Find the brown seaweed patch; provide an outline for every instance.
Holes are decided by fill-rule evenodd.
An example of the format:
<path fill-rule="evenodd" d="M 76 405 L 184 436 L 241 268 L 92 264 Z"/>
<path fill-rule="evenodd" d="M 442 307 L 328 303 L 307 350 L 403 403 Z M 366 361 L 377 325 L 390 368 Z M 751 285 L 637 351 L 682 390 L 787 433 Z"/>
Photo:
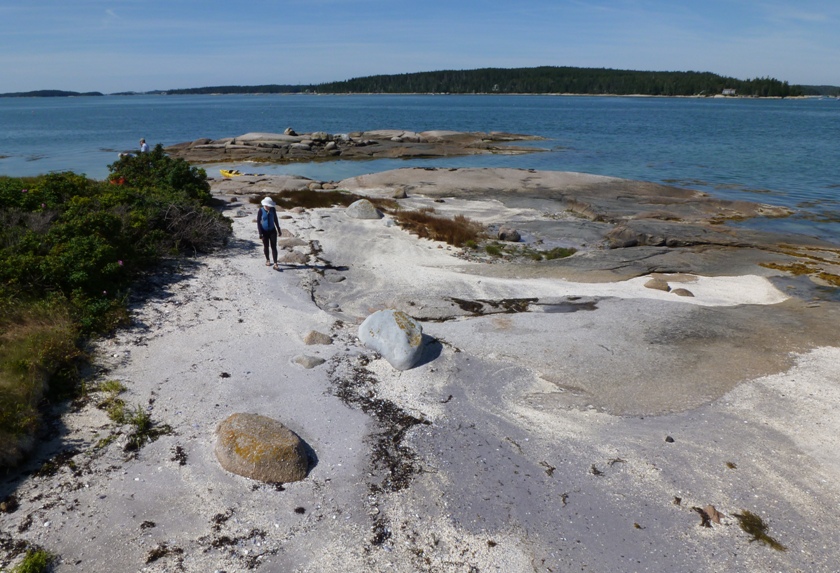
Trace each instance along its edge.
<path fill-rule="evenodd" d="M 753 538 L 749 542 L 758 541 L 778 551 L 786 551 L 786 547 L 767 534 L 767 526 L 760 517 L 745 509 L 743 514 L 733 514 L 738 519 L 740 527 Z"/>
<path fill-rule="evenodd" d="M 816 275 L 820 279 L 827 282 L 833 286 L 840 287 L 840 276 L 833 274 L 825 272 L 821 272 Z"/>
<path fill-rule="evenodd" d="M 184 551 L 178 547 L 171 547 L 164 543 L 161 544 L 152 549 L 148 554 L 146 560 L 146 564 L 149 564 L 169 555 L 183 555 Z"/>
<path fill-rule="evenodd" d="M 539 299 L 535 298 L 517 298 L 494 300 L 479 299 L 474 301 L 460 299 L 452 297 L 450 300 L 459 306 L 463 311 L 468 312 L 475 316 L 482 316 L 488 314 L 496 314 L 500 313 L 509 314 L 528 312 L 531 304 L 537 303 Z"/>
<path fill-rule="evenodd" d="M 796 276 L 810 274 L 816 270 L 813 266 L 801 263 L 794 263 L 784 264 L 771 262 L 769 263 L 759 263 L 760 266 L 789 273 Z"/>

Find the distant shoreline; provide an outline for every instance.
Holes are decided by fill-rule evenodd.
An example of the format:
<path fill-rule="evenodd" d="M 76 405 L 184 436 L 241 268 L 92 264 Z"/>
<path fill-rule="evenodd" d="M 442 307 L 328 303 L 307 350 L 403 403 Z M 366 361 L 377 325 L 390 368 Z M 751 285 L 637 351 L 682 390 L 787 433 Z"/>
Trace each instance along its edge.
<path fill-rule="evenodd" d="M 172 93 L 154 93 L 150 92 L 129 94 L 123 93 L 104 94 L 99 92 L 93 93 L 75 93 L 63 95 L 40 95 L 26 93 L 0 94 L 0 98 L 11 99 L 45 99 L 68 98 L 107 97 L 139 97 L 164 96 L 168 97 L 189 96 L 496 96 L 509 96 L 513 97 L 534 96 L 557 97 L 594 97 L 677 99 L 750 99 L 773 100 L 791 99 L 795 100 L 810 99 L 836 99 L 840 96 L 800 95 L 794 96 L 771 96 L 725 95 L 720 94 L 708 95 L 684 95 L 630 94 L 551 93 L 535 92 L 507 93 L 492 93 L 488 92 L 472 93 L 428 92 L 405 92 L 395 93 L 373 92 L 358 92 L 344 93 L 332 92 L 286 93 L 264 92 L 243 92 L 239 93 L 221 92 L 196 94 Z"/>
<path fill-rule="evenodd" d="M 276 94 L 383 94 L 406 95 L 412 94 L 517 95 L 591 95 L 673 97 L 712 97 L 717 95 L 753 97 L 840 96 L 840 86 L 822 85 L 794 85 L 771 77 L 744 79 L 725 76 L 710 72 L 686 71 L 653 71 L 563 66 L 538 66 L 518 68 L 493 67 L 465 70 L 445 70 L 373 75 L 338 81 L 304 84 L 211 85 L 200 87 L 115 92 L 108 95 L 199 95 L 265 93 Z M 0 94 L 0 97 L 103 95 L 99 92 L 82 93 L 58 90 L 32 91 Z"/>

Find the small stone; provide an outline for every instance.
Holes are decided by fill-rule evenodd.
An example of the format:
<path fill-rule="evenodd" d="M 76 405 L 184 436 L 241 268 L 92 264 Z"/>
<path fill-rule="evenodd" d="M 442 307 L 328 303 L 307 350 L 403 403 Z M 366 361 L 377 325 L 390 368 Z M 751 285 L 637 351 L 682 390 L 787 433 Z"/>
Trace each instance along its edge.
<path fill-rule="evenodd" d="M 659 278 L 653 278 L 645 283 L 644 287 L 651 289 L 660 290 L 666 292 L 670 292 L 671 288 L 666 280 Z"/>
<path fill-rule="evenodd" d="M 292 360 L 297 364 L 307 369 L 311 369 L 316 367 L 324 363 L 325 359 L 318 357 L 311 356 L 305 355 L 298 355 Z"/>
<path fill-rule="evenodd" d="M 332 344 L 332 339 L 329 335 L 313 330 L 306 335 L 303 342 L 307 345 L 327 345 Z"/>
<path fill-rule="evenodd" d="M 675 442 L 674 438 L 670 436 L 666 436 L 665 441 L 668 443 L 673 443 Z"/>
<path fill-rule="evenodd" d="M 686 289 L 683 288 L 679 288 L 672 291 L 670 291 L 674 294 L 685 297 L 694 297 L 694 294 L 690 291 Z"/>
<path fill-rule="evenodd" d="M 296 251 L 282 253 L 282 255 L 278 257 L 278 263 L 289 264 L 302 265 L 307 263 L 308 259 L 308 255 Z"/>

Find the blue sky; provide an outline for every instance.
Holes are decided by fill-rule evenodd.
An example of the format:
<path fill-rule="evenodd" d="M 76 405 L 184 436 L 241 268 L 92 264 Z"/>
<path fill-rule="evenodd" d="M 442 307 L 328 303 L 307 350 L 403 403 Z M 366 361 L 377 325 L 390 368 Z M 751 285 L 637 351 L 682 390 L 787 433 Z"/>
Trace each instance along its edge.
<path fill-rule="evenodd" d="M 226 85 L 307 84 L 378 74 L 487 67 L 576 66 L 648 70 L 709 71 L 742 79 L 769 76 L 792 83 L 840 85 L 840 0 L 242 0 L 238 2 L 207 0 L 1 0 L 0 13 L 0 93 L 44 89 L 114 92 Z"/>

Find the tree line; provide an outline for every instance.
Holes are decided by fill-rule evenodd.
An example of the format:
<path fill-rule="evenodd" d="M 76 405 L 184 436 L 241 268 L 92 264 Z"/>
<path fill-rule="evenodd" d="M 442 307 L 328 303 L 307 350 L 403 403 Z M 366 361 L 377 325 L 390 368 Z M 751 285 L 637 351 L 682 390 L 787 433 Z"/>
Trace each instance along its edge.
<path fill-rule="evenodd" d="M 786 97 L 803 95 L 802 88 L 770 77 L 741 80 L 708 72 L 656 72 L 592 68 L 558 67 L 546 67 L 508 69 L 490 68 L 471 70 L 454 70 L 371 76 L 317 85 L 312 90 L 321 93 L 446 93 L 461 94 L 484 93 L 515 94 L 548 94 L 552 93 L 600 95 L 701 96 L 722 94 L 726 89 L 737 95 L 761 97 Z"/>
<path fill-rule="evenodd" d="M 242 94 L 336 94 L 369 93 L 397 94 L 412 93 L 488 94 L 561 94 L 604 95 L 693 96 L 711 96 L 723 94 L 752 97 L 840 96 L 840 87 L 791 85 L 775 78 L 763 77 L 743 80 L 707 72 L 642 71 L 596 68 L 542 66 L 530 68 L 486 68 L 470 70 L 450 70 L 369 76 L 318 84 L 270 84 L 250 86 L 234 85 L 118 93 L 114 95 L 166 94 L 171 95 Z M 98 92 L 79 93 L 56 90 L 0 94 L 0 97 L 33 97 L 103 95 Z"/>

